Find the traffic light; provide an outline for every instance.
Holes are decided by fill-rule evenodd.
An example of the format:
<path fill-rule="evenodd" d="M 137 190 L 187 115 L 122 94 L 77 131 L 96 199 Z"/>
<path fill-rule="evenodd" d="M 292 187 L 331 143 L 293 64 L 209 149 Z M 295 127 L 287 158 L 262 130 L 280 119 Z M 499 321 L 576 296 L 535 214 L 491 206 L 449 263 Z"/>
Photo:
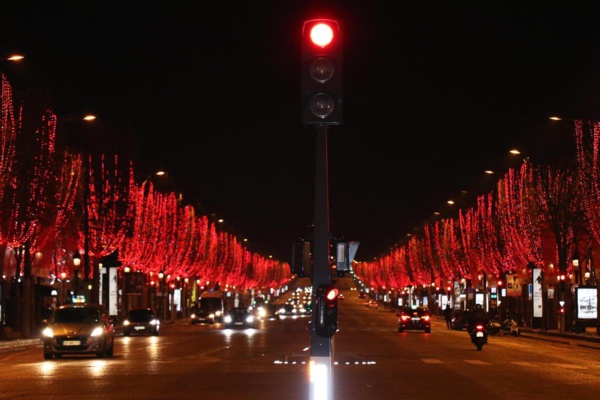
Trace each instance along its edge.
<path fill-rule="evenodd" d="M 301 108 L 301 119 L 303 124 L 312 125 L 322 124 L 329 125 L 339 125 L 342 121 L 342 80 L 343 76 L 342 61 L 342 39 L 338 23 L 334 20 L 324 19 L 305 20 L 302 32 L 301 45 L 302 52 L 301 61 Z"/>
<path fill-rule="evenodd" d="M 328 284 L 323 284 L 318 287 L 317 292 L 315 297 L 316 301 L 315 307 L 316 313 L 316 319 L 315 330 L 318 336 L 329 338 L 333 336 L 337 330 L 337 313 L 339 290 L 332 285 Z"/>

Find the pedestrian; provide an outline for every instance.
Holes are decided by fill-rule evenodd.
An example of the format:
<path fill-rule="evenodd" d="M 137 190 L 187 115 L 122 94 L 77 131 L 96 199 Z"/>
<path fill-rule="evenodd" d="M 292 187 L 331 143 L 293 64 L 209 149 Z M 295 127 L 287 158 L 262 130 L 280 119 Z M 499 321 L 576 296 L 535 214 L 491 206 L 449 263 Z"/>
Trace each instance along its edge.
<path fill-rule="evenodd" d="M 445 310 L 444 308 L 444 315 L 447 326 L 447 329 L 451 329 L 451 322 L 452 314 L 452 310 L 449 303 L 446 306 Z"/>

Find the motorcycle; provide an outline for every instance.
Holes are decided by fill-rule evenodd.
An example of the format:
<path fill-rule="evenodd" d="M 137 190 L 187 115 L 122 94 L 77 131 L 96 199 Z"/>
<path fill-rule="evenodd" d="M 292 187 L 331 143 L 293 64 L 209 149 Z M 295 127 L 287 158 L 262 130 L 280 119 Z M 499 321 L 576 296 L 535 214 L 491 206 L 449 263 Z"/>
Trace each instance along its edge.
<path fill-rule="evenodd" d="M 487 344 L 488 332 L 484 324 L 478 322 L 474 327 L 469 333 L 471 337 L 471 342 L 476 346 L 478 351 L 482 350 L 483 345 Z"/>

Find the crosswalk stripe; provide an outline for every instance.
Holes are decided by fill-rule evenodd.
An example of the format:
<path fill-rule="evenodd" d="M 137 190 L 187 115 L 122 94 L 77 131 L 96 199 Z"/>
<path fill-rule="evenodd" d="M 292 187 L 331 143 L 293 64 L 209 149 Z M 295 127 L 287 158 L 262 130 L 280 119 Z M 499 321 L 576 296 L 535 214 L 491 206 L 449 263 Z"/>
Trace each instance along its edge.
<path fill-rule="evenodd" d="M 539 368 L 539 365 L 534 364 L 529 362 L 525 362 L 511 361 L 511 363 L 517 365 L 527 367 L 532 367 Z"/>
<path fill-rule="evenodd" d="M 474 365 L 490 365 L 492 364 L 479 360 L 462 360 L 465 362 Z"/>

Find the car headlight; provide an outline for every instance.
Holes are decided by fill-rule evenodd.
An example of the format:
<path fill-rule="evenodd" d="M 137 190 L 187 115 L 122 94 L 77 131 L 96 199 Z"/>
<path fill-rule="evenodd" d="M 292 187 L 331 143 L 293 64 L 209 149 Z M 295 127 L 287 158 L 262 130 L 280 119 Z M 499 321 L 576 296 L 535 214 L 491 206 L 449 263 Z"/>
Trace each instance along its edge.
<path fill-rule="evenodd" d="M 215 314 L 214 313 L 210 313 L 212 314 L 209 314 L 209 318 L 215 318 Z"/>
<path fill-rule="evenodd" d="M 231 316 L 228 315 L 224 317 L 224 321 L 227 323 L 231 323 L 232 321 L 232 320 Z"/>
<path fill-rule="evenodd" d="M 246 322 L 249 323 L 253 323 L 254 319 L 254 317 L 253 316 L 249 316 L 246 318 Z"/>
<path fill-rule="evenodd" d="M 101 327 L 96 327 L 92 332 L 90 336 L 92 337 L 101 336 L 104 332 L 103 328 Z"/>
<path fill-rule="evenodd" d="M 150 321 L 150 324 L 153 325 L 159 325 L 160 323 L 161 322 L 157 319 L 154 319 Z"/>
<path fill-rule="evenodd" d="M 216 311 L 215 315 L 218 317 L 219 316 L 221 316 L 221 311 Z"/>
<path fill-rule="evenodd" d="M 259 308 L 258 313 L 258 314 L 261 318 L 266 316 L 266 310 L 263 308 Z"/>
<path fill-rule="evenodd" d="M 54 337 L 52 328 L 48 327 L 47 327 L 42 330 L 42 335 L 46 337 Z"/>
<path fill-rule="evenodd" d="M 196 317 L 195 313 L 192 313 L 191 316 L 192 319 L 195 319 Z"/>
<path fill-rule="evenodd" d="M 123 325 L 126 326 L 130 325 L 130 321 L 126 319 L 123 321 Z"/>

